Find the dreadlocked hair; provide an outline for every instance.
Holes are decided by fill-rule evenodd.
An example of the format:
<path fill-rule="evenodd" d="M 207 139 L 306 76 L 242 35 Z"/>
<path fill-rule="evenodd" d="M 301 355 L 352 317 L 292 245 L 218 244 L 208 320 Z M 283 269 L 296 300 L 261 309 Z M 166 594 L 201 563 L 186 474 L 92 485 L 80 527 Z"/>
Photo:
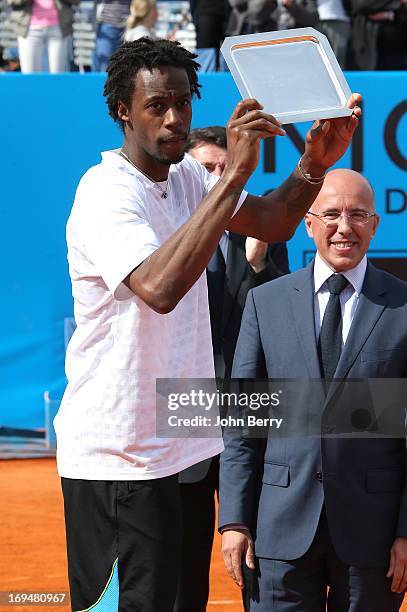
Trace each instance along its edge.
<path fill-rule="evenodd" d="M 111 57 L 107 69 L 107 79 L 105 83 L 103 94 L 106 98 L 110 116 L 124 128 L 124 122 L 119 118 L 118 113 L 119 101 L 130 107 L 134 89 L 135 79 L 139 71 L 145 69 L 151 71 L 155 68 L 162 66 L 171 66 L 186 70 L 192 94 L 200 98 L 199 86 L 197 72 L 199 65 L 194 59 L 198 56 L 182 47 L 178 41 L 170 41 L 163 39 L 153 40 L 147 37 L 143 37 L 135 41 L 123 43 Z"/>

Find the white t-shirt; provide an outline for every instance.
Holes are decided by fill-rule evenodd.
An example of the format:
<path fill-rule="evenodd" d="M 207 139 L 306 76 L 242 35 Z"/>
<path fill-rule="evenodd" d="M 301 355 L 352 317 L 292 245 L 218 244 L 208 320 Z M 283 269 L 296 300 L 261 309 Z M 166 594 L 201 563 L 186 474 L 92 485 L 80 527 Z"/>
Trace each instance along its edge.
<path fill-rule="evenodd" d="M 214 373 L 206 279 L 205 272 L 171 313 L 165 315 L 157 314 L 123 284 L 122 280 L 185 223 L 217 180 L 188 154 L 181 163 L 171 166 L 167 186 L 168 198 L 162 199 L 162 190 L 114 151 L 102 153 L 102 162 L 89 170 L 80 181 L 67 227 L 68 257 L 77 327 L 68 346 L 66 360 L 67 388 L 54 423 L 57 435 L 57 458 L 59 474 L 64 477 L 78 479 L 123 480 L 159 478 L 173 474 L 222 451 L 222 439 L 183 438 L 161 439 L 156 437 L 156 403 L 155 390 L 156 378 L 212 378 Z M 237 209 L 248 195 L 243 191 Z"/>

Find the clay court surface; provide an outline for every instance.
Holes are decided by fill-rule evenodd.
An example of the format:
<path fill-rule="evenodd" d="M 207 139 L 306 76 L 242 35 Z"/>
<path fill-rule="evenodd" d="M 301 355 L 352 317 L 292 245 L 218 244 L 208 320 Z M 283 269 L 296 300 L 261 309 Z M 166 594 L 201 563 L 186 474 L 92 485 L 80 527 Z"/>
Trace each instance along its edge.
<path fill-rule="evenodd" d="M 59 592 L 68 590 L 62 501 L 55 463 L 53 459 L 0 460 L 0 540 L 1 544 L 0 565 L 0 591 L 31 591 L 44 592 L 55 591 Z M 211 588 L 208 612 L 237 612 L 242 610 L 239 591 L 226 575 L 220 555 L 220 542 L 218 536 L 215 542 L 211 573 Z M 1 606 L 0 610 L 20 610 L 36 612 L 43 610 L 53 610 L 68 611 L 71 607 L 67 606 Z M 402 606 L 402 612 L 407 612 L 407 600 Z"/>

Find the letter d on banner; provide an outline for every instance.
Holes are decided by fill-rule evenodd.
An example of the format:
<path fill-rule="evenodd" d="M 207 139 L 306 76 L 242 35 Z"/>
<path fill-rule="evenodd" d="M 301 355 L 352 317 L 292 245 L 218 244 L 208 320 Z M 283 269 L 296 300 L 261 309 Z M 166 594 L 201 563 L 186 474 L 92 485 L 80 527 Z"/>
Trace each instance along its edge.
<path fill-rule="evenodd" d="M 404 212 L 407 208 L 407 193 L 400 189 L 386 189 L 386 213 L 391 214 L 398 214 Z"/>

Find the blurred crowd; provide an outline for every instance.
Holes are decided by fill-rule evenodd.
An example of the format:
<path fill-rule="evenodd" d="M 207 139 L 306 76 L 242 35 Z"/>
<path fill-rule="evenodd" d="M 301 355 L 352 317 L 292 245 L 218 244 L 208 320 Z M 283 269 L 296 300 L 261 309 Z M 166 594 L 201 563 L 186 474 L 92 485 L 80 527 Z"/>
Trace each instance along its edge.
<path fill-rule="evenodd" d="M 312 26 L 326 35 L 342 68 L 346 70 L 407 70 L 407 0 L 193 0 L 187 1 L 121 0 L 0 0 L 0 71 L 45 72 L 58 73 L 68 71 L 104 71 L 111 55 L 123 41 L 132 41 L 142 36 L 176 39 L 190 50 L 197 50 L 200 64 L 203 70 L 227 70 L 219 51 L 225 36 Z"/>
<path fill-rule="evenodd" d="M 245 34 L 266 31 L 305 27 L 313 27 L 326 35 L 342 68 L 350 70 L 405 70 L 407 66 L 407 0 L 230 0 L 226 2 L 219 0 L 193 0 L 190 5 L 197 34 L 197 48 L 213 47 L 217 49 L 225 36 Z"/>

